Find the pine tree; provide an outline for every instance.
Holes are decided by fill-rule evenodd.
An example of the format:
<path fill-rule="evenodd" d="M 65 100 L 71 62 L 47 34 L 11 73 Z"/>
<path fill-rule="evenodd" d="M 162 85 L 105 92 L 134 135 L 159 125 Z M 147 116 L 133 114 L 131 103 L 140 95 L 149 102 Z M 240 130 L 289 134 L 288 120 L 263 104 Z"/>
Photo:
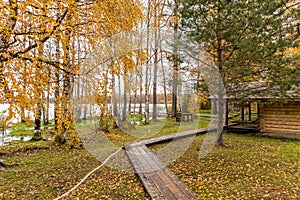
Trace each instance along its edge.
<path fill-rule="evenodd" d="M 299 18 L 299 11 L 296 4 L 290 3 L 293 1 L 271 1 L 259 0 L 253 1 L 243 0 L 239 1 L 227 0 L 182 0 L 180 7 L 181 30 L 205 47 L 205 49 L 213 59 L 218 68 L 226 88 L 227 95 L 231 96 L 235 96 L 240 100 L 246 97 L 241 87 L 238 93 L 234 88 L 241 83 L 247 83 L 257 81 L 268 83 L 271 86 L 276 86 L 277 90 L 272 91 L 278 96 L 285 96 L 288 89 L 293 85 L 298 84 L 297 79 L 297 75 L 300 71 L 288 66 L 292 59 L 285 54 L 286 50 L 295 46 L 295 41 L 297 37 L 296 25 Z M 221 135 L 217 143 L 223 143 Z"/>

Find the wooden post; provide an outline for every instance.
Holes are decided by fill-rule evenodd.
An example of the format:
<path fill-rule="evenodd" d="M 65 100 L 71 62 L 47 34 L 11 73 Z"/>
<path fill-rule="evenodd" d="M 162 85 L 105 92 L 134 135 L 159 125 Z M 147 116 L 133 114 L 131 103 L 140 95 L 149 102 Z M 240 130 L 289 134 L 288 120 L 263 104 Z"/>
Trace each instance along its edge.
<path fill-rule="evenodd" d="M 242 103 L 241 108 L 241 121 L 244 121 L 244 107 Z"/>
<path fill-rule="evenodd" d="M 248 121 L 251 121 L 251 102 L 248 102 Z"/>
<path fill-rule="evenodd" d="M 225 126 L 228 126 L 229 124 L 228 114 L 229 112 L 228 107 L 228 103 L 226 100 L 225 109 Z"/>
<path fill-rule="evenodd" d="M 261 113 L 260 102 L 258 102 L 257 105 L 257 115 L 258 129 L 260 130 L 261 117 Z"/>

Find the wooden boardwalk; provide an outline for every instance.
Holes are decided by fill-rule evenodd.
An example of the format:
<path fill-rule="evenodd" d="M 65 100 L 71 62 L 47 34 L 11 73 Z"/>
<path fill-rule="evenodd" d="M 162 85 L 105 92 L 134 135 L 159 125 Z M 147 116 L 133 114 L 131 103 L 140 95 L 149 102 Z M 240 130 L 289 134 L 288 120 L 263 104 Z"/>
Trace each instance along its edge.
<path fill-rule="evenodd" d="M 129 144 L 125 146 L 126 151 L 135 171 L 139 176 L 145 188 L 150 196 L 152 200 L 160 199 L 173 200 L 178 199 L 183 200 L 198 199 L 197 195 L 191 190 L 181 181 L 178 178 L 175 174 L 168 169 L 146 145 L 153 144 L 174 139 L 191 136 L 202 133 L 206 133 L 208 129 L 197 129 L 199 130 L 186 131 L 170 135 L 134 142 Z"/>
<path fill-rule="evenodd" d="M 199 134 L 203 134 L 207 132 L 208 130 L 208 128 L 204 128 L 200 129 L 192 130 L 180 132 L 173 134 L 157 137 L 143 140 L 137 141 L 126 145 L 129 147 L 144 145 L 150 145 L 163 142 L 169 141 L 173 139 L 177 139 L 187 137 L 193 136 Z"/>

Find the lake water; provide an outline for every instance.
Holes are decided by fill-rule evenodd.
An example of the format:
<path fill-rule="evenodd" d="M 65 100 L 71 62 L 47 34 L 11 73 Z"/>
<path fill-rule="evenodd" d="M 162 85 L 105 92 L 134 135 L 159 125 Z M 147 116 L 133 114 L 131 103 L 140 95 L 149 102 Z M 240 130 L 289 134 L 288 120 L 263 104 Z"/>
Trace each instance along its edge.
<path fill-rule="evenodd" d="M 93 106 L 89 104 L 87 105 L 75 106 L 74 108 L 74 112 L 77 113 L 81 113 L 81 117 L 83 118 L 84 111 L 84 107 L 86 107 L 86 112 L 88 117 L 91 114 L 96 116 L 99 112 L 99 108 L 97 106 Z M 3 120 L 2 118 L 7 116 L 6 110 L 9 108 L 9 104 L 0 104 L 0 113 L 4 113 L 5 114 L 0 114 L 0 121 Z M 166 113 L 165 104 L 157 104 L 157 111 L 159 115 L 166 115 Z M 50 120 L 54 119 L 54 104 L 50 104 L 49 107 L 48 119 Z M 28 119 L 33 120 L 34 120 L 34 113 L 30 111 L 25 110 L 25 115 Z M 13 123 L 17 123 L 21 121 L 21 117 L 19 116 L 17 116 L 10 121 Z M 137 104 L 136 103 L 135 112 L 138 112 L 139 110 L 139 104 Z M 149 108 L 150 112 L 151 113 L 153 109 L 153 105 L 151 104 L 149 104 Z M 123 104 L 118 107 L 120 110 L 119 112 L 121 113 L 123 108 Z M 134 110 L 134 104 L 131 104 L 131 112 L 135 111 Z M 142 104 L 142 111 L 145 112 L 145 104 Z M 168 107 L 172 106 L 170 105 L 172 104 L 168 104 Z M 127 103 L 127 110 L 129 106 Z M 108 106 L 111 107 L 111 105 Z"/>
<path fill-rule="evenodd" d="M 4 146 L 9 144 L 10 142 L 15 141 L 25 141 L 23 142 L 31 140 L 32 136 L 21 136 L 23 137 L 19 136 L 6 136 L 4 137 L 0 137 L 0 146 Z"/>
<path fill-rule="evenodd" d="M 0 146 L 3 146 L 8 144 L 13 141 L 20 141 L 20 140 L 24 141 L 28 141 L 33 137 L 31 136 L 10 136 L 11 129 L 5 129 L 4 131 L 0 129 Z M 99 108 L 98 110 L 97 106 L 86 105 L 86 109 L 87 117 L 89 117 L 91 113 L 94 117 L 95 116 L 99 113 Z M 9 104 L 0 104 L 0 113 L 4 113 L 0 116 L 0 121 L 4 119 L 2 118 L 7 116 L 7 112 L 5 111 L 9 108 Z M 166 111 L 165 106 L 164 104 L 157 104 L 157 111 L 159 115 L 166 115 Z M 54 104 L 50 104 L 49 107 L 49 117 L 48 115 L 49 120 L 55 119 L 54 118 Z M 25 114 L 29 120 L 34 120 L 34 113 L 29 111 L 25 111 Z M 10 121 L 13 123 L 17 123 L 21 121 L 21 116 L 17 116 Z M 83 104 L 81 107 L 77 106 L 77 113 L 80 109 L 81 116 L 83 119 L 83 112 L 84 114 L 83 108 Z M 139 104 L 135 104 L 135 112 L 139 112 Z M 149 109 L 151 113 L 154 105 L 150 104 L 149 104 Z M 131 104 L 131 112 L 134 112 L 134 104 Z M 142 110 L 144 113 L 145 109 L 145 104 L 142 104 Z M 123 105 L 120 105 L 119 108 L 122 112 Z M 171 104 L 167 105 L 171 107 Z M 129 104 L 128 106 L 127 104 L 127 110 L 128 108 Z"/>

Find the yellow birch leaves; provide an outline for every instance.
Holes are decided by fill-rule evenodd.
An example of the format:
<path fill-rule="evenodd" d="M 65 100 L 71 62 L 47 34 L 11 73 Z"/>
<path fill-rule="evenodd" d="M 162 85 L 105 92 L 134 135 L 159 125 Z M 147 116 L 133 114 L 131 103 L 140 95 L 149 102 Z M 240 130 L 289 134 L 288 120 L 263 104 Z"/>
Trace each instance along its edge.
<path fill-rule="evenodd" d="M 56 102 L 56 119 L 61 122 L 57 129 L 70 129 L 72 121 L 72 86 L 76 79 L 81 67 L 81 64 L 91 51 L 81 51 L 79 46 L 85 46 L 92 51 L 97 42 L 114 34 L 126 30 L 132 29 L 141 17 L 142 13 L 140 9 L 140 5 L 137 1 L 117 0 L 91 1 L 93 2 L 68 0 L 67 1 L 43 0 L 1 0 L 0 11 L 0 102 L 11 106 L 1 114 L 6 114 L 6 119 L 0 122 L 5 125 L 14 118 L 18 116 L 25 118 L 24 110 L 36 112 L 37 104 L 45 105 L 47 95 Z"/>

